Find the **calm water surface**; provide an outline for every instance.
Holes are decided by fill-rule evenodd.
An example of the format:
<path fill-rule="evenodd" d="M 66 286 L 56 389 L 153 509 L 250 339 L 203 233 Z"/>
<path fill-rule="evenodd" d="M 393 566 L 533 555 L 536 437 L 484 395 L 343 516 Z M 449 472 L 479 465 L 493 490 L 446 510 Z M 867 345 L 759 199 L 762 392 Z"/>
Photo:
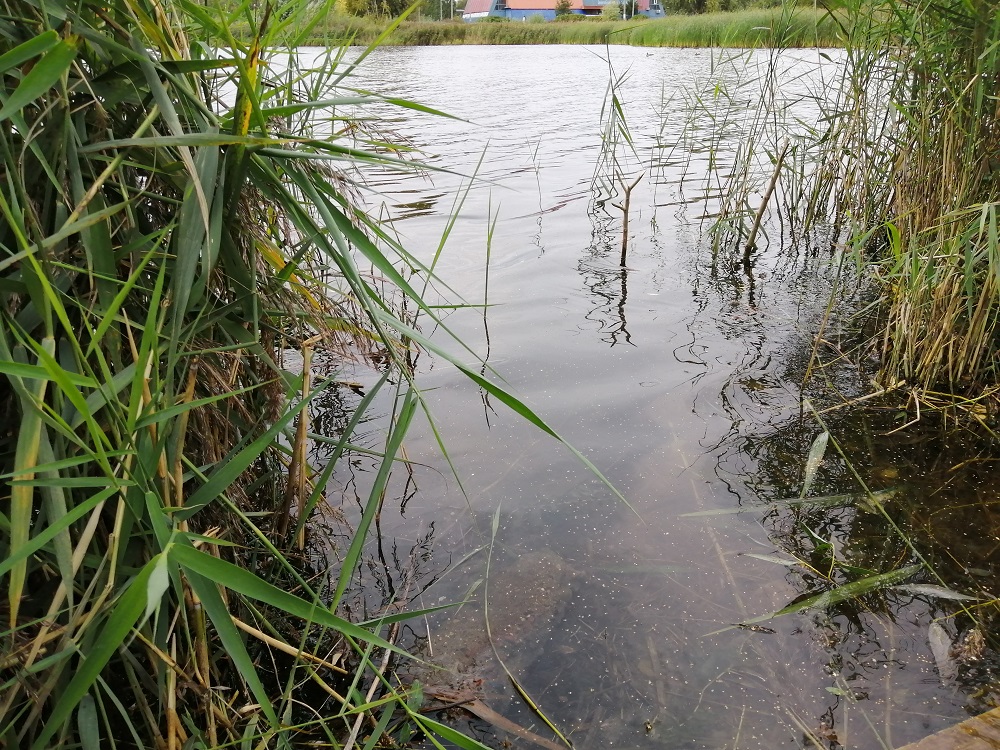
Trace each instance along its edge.
<path fill-rule="evenodd" d="M 620 91 L 637 154 L 618 150 L 627 180 L 645 173 L 632 197 L 627 266 L 620 267 L 621 211 L 591 188 L 601 148 L 601 115 L 611 74 L 604 47 L 384 48 L 371 56 L 354 85 L 421 102 L 454 116 L 450 119 L 385 107 L 377 126 L 423 152 L 426 164 L 443 171 L 368 173 L 370 206 L 391 222 L 407 250 L 430 264 L 460 195 L 469 188 L 436 267 L 442 298 L 475 306 L 441 313 L 444 324 L 505 379 L 507 387 L 600 468 L 629 501 L 618 501 L 563 445 L 529 426 L 448 366 L 422 353 L 418 380 L 459 479 L 454 478 L 426 419 L 405 444 L 411 471 L 398 470 L 358 582 L 369 617 L 399 598 L 417 607 L 484 597 L 488 546 L 494 540 L 489 580 L 496 587 L 519 556 L 540 551 L 555 553 L 571 572 L 564 594 L 540 591 L 554 624 L 503 646 L 519 680 L 578 747 L 789 748 L 810 746 L 803 734 L 855 748 L 895 747 L 940 729 L 965 714 L 968 696 L 939 678 L 927 641 L 928 622 L 956 610 L 937 598 L 896 592 L 825 610 L 782 616 L 764 624 L 773 632 L 729 627 L 779 609 L 826 584 L 816 574 L 749 555 L 811 558 L 809 531 L 835 544 L 837 559 L 882 572 L 911 563 L 910 551 L 869 516 L 851 507 L 796 511 L 767 502 L 800 493 L 803 460 L 820 426 L 800 414 L 799 384 L 828 292 L 830 256 L 763 247 L 751 272 L 715 263 L 700 234 L 709 159 L 725 162 L 740 144 L 739 118 L 754 110 L 755 87 L 746 84 L 774 60 L 759 52 L 727 68 L 709 51 L 611 49 L 614 76 L 628 72 Z M 821 85 L 831 66 L 817 50 L 781 57 L 782 91 L 795 116 L 816 117 L 800 93 Z M 359 453 L 333 480 L 351 514 L 366 495 L 375 461 Z M 497 680 L 487 680 L 487 703 L 537 732 L 540 722 Z M 844 467 L 829 459 L 810 494 L 856 491 Z M 407 646 L 424 650 L 445 617 L 413 621 L 400 636 Z M 692 114 L 690 92 L 715 81 L 714 117 Z M 910 478 L 863 460 L 874 488 L 894 487 Z M 839 440 L 865 446 L 865 428 L 853 422 L 833 429 Z M 468 362 L 474 358 L 423 319 L 424 332 Z M 496 747 L 505 738 L 480 721 L 470 729 Z M 360 371 L 351 376 L 367 384 L 376 376 Z M 377 424 L 371 424 L 371 447 L 379 447 Z"/>

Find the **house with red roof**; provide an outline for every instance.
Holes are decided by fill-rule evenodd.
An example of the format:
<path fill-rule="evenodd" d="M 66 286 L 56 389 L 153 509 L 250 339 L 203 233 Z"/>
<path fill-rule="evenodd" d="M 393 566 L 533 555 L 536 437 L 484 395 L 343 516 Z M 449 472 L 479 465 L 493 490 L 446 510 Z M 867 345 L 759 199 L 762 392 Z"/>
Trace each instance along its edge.
<path fill-rule="evenodd" d="M 473 21 L 493 17 L 515 20 L 525 20 L 533 16 L 540 16 L 546 20 L 554 20 L 556 16 L 555 6 L 558 0 L 468 0 L 462 16 L 464 21 Z M 614 0 L 571 0 L 570 13 L 581 15 L 600 15 L 604 6 Z M 636 7 L 637 14 L 653 18 L 659 18 L 664 16 L 662 0 L 637 0 Z"/>

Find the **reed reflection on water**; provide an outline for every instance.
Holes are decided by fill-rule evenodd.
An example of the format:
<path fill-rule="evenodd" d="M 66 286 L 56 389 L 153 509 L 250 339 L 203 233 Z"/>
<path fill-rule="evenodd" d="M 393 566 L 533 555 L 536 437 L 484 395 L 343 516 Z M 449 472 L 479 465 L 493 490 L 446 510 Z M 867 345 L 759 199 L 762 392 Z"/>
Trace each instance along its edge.
<path fill-rule="evenodd" d="M 524 632 L 516 678 L 580 748 L 612 746 L 685 748 L 835 746 L 876 748 L 914 741 L 963 717 L 970 690 L 940 681 L 926 640 L 929 621 L 956 613 L 956 603 L 895 590 L 742 628 L 736 626 L 859 573 L 891 571 L 913 562 L 910 548 L 875 516 L 850 505 L 793 507 L 772 502 L 799 495 L 804 459 L 820 427 L 802 413 L 800 383 L 833 282 L 830 255 L 771 242 L 743 263 L 713 255 L 702 239 L 701 216 L 713 208 L 709 163 L 723 174 L 742 146 L 740 119 L 753 112 L 754 80 L 775 61 L 765 52 L 745 54 L 737 66 L 720 66 L 709 51 L 539 47 L 386 48 L 373 53 L 355 85 L 427 104 L 461 119 L 394 113 L 387 125 L 452 172 L 369 174 L 373 207 L 388 214 L 406 249 L 429 263 L 439 244 L 455 196 L 482 161 L 435 272 L 471 306 L 444 314 L 445 323 L 507 380 L 511 389 L 597 465 L 630 501 L 629 509 L 562 447 L 423 355 L 418 377 L 437 424 L 415 430 L 405 449 L 411 463 L 393 477 L 367 563 L 357 572 L 357 615 L 371 617 L 404 598 L 414 608 L 470 598 L 482 604 L 487 558 L 494 586 L 524 553 L 554 553 L 574 572 L 563 592 L 530 592 L 554 626 L 544 632 Z M 596 199 L 590 187 L 601 148 L 601 116 L 609 74 L 608 53 L 616 71 L 630 71 L 619 90 L 636 147 L 633 166 L 647 171 L 631 198 L 627 262 L 620 263 L 621 211 Z M 883 428 L 844 412 L 831 424 L 875 489 L 902 487 L 891 513 L 915 537 L 930 527 L 925 494 L 936 490 L 933 467 L 917 459 L 896 477 L 875 457 Z M 820 87 L 833 62 L 816 51 L 798 51 L 783 58 L 789 121 L 817 114 L 800 92 Z M 349 518 L 360 507 L 377 460 L 358 452 L 333 478 Z M 538 732 L 538 720 L 500 680 L 489 680 L 488 705 Z M 843 463 L 830 451 L 813 494 L 857 491 Z M 446 614 L 407 623 L 403 645 L 428 649 Z M 953 552 L 959 568 L 989 569 L 993 550 Z M 693 90 L 725 92 L 699 114 L 690 104 Z M 503 735 L 475 720 L 464 727 L 495 746 Z M 440 433 L 462 482 L 455 481 L 436 443 Z M 344 403 L 332 404 L 331 424 L 342 423 Z M 343 387 L 336 392 L 349 404 L 359 396 Z M 856 388 L 847 370 L 831 375 Z M 918 541 L 934 557 L 931 536 Z M 374 372 L 350 375 L 363 384 Z"/>

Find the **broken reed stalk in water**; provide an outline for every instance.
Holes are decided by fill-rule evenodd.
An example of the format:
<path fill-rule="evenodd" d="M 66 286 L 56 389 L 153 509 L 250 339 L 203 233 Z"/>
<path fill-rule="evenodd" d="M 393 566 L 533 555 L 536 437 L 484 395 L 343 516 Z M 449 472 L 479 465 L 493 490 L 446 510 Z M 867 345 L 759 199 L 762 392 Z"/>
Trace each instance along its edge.
<path fill-rule="evenodd" d="M 756 247 L 756 238 L 767 206 L 776 187 L 780 174 L 790 143 L 788 139 L 786 139 L 776 159 L 774 170 L 764 193 L 744 249 L 744 263 L 748 263 L 750 255 Z"/>
<path fill-rule="evenodd" d="M 621 250 L 620 265 L 624 267 L 626 263 L 627 247 L 629 231 L 629 224 L 630 202 L 632 192 L 641 180 L 645 173 L 640 173 L 630 185 L 626 186 L 624 180 L 623 176 L 619 173 L 618 178 L 622 185 L 624 193 L 624 200 L 622 205 L 615 204 L 623 213 L 623 224 Z"/>

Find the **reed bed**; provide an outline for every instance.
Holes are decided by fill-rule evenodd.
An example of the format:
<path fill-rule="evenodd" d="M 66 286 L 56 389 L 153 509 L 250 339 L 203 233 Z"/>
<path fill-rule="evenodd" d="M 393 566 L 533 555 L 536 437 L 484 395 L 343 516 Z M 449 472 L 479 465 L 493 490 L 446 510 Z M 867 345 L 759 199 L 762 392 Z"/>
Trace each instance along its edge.
<path fill-rule="evenodd" d="M 772 171 L 784 141 L 790 144 L 788 161 L 779 167 L 785 203 L 780 221 L 803 237 L 822 222 L 836 245 L 850 250 L 856 267 L 882 300 L 870 349 L 879 359 L 878 388 L 897 389 L 911 397 L 942 392 L 975 399 L 997 386 L 997 317 L 1000 310 L 996 209 L 1000 193 L 996 155 L 1000 142 L 1000 115 L 995 94 L 1000 82 L 1000 25 L 995 4 L 890 0 L 878 3 L 852 2 L 843 6 L 843 52 L 838 77 L 813 95 L 822 112 L 817 128 L 787 127 L 774 103 L 775 81 L 761 81 L 761 108 L 744 140 L 743 166 L 727 186 L 721 217 L 747 217 L 746 195 Z M 726 220 L 720 227 L 721 244 L 741 248 L 748 233 L 746 222 Z"/>
<path fill-rule="evenodd" d="M 400 605 L 363 624 L 347 620 L 339 609 L 408 428 L 423 401 L 407 363 L 414 347 L 435 348 L 416 327 L 416 314 L 440 325 L 411 283 L 432 276 L 361 208 L 362 186 L 351 181 L 360 163 L 410 168 L 407 154 L 350 109 L 384 101 L 348 87 L 353 66 L 337 48 L 308 64 L 277 50 L 297 47 L 330 7 L 296 1 L 254 10 L 242 5 L 232 13 L 180 0 L 82 0 L 74 5 L 6 2 L 0 49 L 0 139 L 5 187 L 0 194 L 0 573 L 6 595 L 0 605 L 0 743 L 6 747 L 159 748 L 356 746 L 362 729 L 370 747 L 381 738 L 441 731 L 465 748 L 478 746 L 419 714 L 419 699 L 386 677 Z M 337 517 L 323 490 L 378 392 L 390 403 L 389 425 L 371 492 L 349 544 L 324 565 L 313 516 Z M 325 468 L 306 461 L 310 402 L 332 385 L 310 363 L 314 351 L 333 375 L 353 358 L 382 373 L 336 440 Z M 543 421 L 489 380 L 485 367 L 470 368 L 442 352 L 489 393 L 553 436 Z M 258 31 L 248 43 L 235 39 L 231 30 L 242 22 Z"/>
<path fill-rule="evenodd" d="M 1000 198 L 1000 173 L 996 156 L 1000 151 L 1000 107 L 995 93 L 1000 89 L 1000 21 L 994 4 L 899 3 L 897 22 L 889 29 L 902 50 L 892 83 L 898 103 L 905 107 L 888 132 L 896 157 L 887 186 L 878 185 L 888 197 L 883 261 L 879 268 L 891 294 L 884 335 L 885 378 L 895 378 L 927 391 L 943 387 L 969 396 L 997 384 L 997 319 L 1000 312 L 1000 246 L 997 229 L 997 203 Z"/>
<path fill-rule="evenodd" d="M 775 27 L 781 26 L 784 45 L 794 47 L 823 46 L 840 46 L 843 29 L 828 12 L 811 8 L 797 8 L 790 23 L 781 8 L 672 16 L 664 19 L 613 22 L 592 18 L 536 23 L 497 20 L 468 23 L 460 21 L 432 22 L 409 21 L 400 25 L 385 42 L 392 45 L 508 44 L 627 44 L 640 46 L 757 48 L 773 45 Z M 377 20 L 335 15 L 328 17 L 310 33 L 310 44 L 324 44 L 331 40 L 354 40 L 360 43 L 368 43 L 377 37 L 386 24 Z"/>
<path fill-rule="evenodd" d="M 783 13 L 781 8 L 678 16 L 638 26 L 627 33 L 627 43 L 639 46 L 757 48 L 777 46 L 794 47 L 834 47 L 840 45 L 842 30 L 834 18 L 826 11 L 809 8 L 796 8 L 792 13 Z"/>

